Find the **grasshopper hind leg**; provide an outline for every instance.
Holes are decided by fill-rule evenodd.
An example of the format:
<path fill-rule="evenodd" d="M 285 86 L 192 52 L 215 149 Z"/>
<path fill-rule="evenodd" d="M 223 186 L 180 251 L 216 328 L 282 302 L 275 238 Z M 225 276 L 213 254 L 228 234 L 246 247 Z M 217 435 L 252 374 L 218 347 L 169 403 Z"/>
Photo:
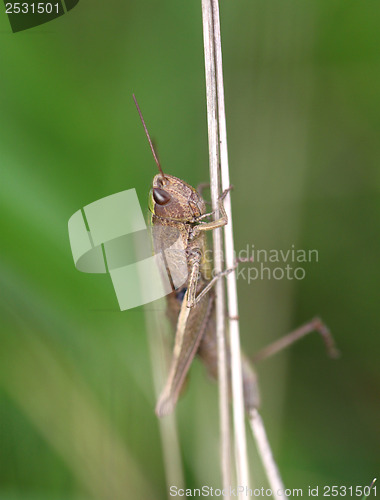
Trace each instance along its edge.
<path fill-rule="evenodd" d="M 271 356 L 277 353 L 313 332 L 319 333 L 324 342 L 327 353 L 331 358 L 338 358 L 340 354 L 339 350 L 336 347 L 335 342 L 327 326 L 322 321 L 320 318 L 316 317 L 310 321 L 264 348 L 253 357 L 253 362 L 255 363 Z"/>
<path fill-rule="evenodd" d="M 218 355 L 217 342 L 214 325 L 214 317 L 210 321 L 209 327 L 199 346 L 197 354 L 202 360 L 206 368 L 209 375 L 214 379 L 218 379 Z M 248 414 L 254 409 L 260 407 L 260 398 L 258 386 L 257 377 L 252 365 L 246 356 L 242 353 L 242 370 L 243 390 L 245 409 Z M 229 345 L 227 344 L 226 349 L 228 368 L 228 379 L 231 380 L 231 355 Z M 231 396 L 231 386 L 229 389 Z"/>

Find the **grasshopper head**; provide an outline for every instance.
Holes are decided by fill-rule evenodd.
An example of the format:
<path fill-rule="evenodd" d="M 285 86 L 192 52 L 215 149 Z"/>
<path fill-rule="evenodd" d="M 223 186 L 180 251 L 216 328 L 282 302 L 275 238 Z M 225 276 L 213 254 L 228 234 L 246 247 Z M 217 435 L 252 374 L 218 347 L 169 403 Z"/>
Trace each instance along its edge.
<path fill-rule="evenodd" d="M 141 120 L 156 164 L 160 173 L 154 177 L 149 199 L 149 209 L 155 215 L 163 219 L 167 219 L 176 220 L 182 222 L 195 222 L 195 219 L 206 212 L 205 202 L 199 193 L 192 187 L 183 181 L 173 176 L 164 174 L 159 161 L 139 106 L 134 95 L 133 97 Z"/>
<path fill-rule="evenodd" d="M 192 222 L 197 217 L 205 213 L 206 209 L 204 200 L 196 190 L 185 182 L 173 176 L 166 174 L 163 176 L 159 174 L 154 177 L 149 202 L 149 208 L 152 213 L 162 218 L 174 219 L 186 222 Z"/>

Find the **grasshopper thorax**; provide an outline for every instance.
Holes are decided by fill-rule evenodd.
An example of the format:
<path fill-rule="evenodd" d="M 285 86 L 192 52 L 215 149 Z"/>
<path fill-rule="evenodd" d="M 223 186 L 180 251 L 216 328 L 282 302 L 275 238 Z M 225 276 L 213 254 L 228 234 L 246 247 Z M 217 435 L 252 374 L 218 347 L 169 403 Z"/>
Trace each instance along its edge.
<path fill-rule="evenodd" d="M 149 207 L 152 213 L 160 218 L 180 221 L 185 222 L 195 222 L 197 218 L 206 212 L 205 202 L 201 196 L 195 189 L 185 182 L 173 176 L 166 174 L 163 176 L 159 174 L 154 177 L 151 191 L 150 192 Z"/>

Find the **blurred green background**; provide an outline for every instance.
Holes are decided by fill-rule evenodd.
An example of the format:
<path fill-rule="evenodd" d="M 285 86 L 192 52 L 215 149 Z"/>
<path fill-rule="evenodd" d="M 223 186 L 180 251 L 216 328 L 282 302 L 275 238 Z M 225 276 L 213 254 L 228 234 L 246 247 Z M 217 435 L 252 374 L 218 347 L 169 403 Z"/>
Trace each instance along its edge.
<path fill-rule="evenodd" d="M 134 186 L 143 207 L 155 168 L 131 95 L 135 91 L 156 144 L 164 170 L 195 185 L 208 179 L 208 160 L 201 13 L 201 2 L 157 2 L 83 1 L 59 20 L 13 35 L 3 10 L 0 17 L 1 286 L 0 403 L 0 500 L 161 499 L 168 497 L 158 422 L 154 414 L 155 399 L 143 307 L 120 313 L 109 276 L 78 273 L 73 264 L 67 232 L 67 219 L 87 203 Z M 305 280 L 239 282 L 242 346 L 249 355 L 317 314 L 330 326 L 343 356 L 335 362 L 327 358 L 317 333 L 257 367 L 262 393 L 262 415 L 286 486 L 305 489 L 309 485 L 366 485 L 379 473 L 379 391 L 380 169 L 380 9 L 377 1 L 329 0 L 310 1 L 246 0 L 222 3 L 221 12 L 227 121 L 236 248 L 288 249 L 292 247 L 319 250 L 319 262 L 307 264 Z M 193 365 L 187 390 L 177 407 L 177 415 L 185 482 L 188 487 L 220 486 L 217 386 L 208 380 L 198 360 Z M 249 433 L 250 470 L 257 488 L 267 484 Z"/>

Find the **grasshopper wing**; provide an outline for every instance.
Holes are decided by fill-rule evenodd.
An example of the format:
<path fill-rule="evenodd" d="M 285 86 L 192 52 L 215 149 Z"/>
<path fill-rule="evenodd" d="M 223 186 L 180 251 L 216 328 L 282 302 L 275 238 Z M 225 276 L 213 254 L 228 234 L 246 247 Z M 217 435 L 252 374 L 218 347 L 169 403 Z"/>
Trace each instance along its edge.
<path fill-rule="evenodd" d="M 214 296 L 210 293 L 206 298 L 190 309 L 187 305 L 188 292 L 186 291 L 181 307 L 177 323 L 173 356 L 167 381 L 156 406 L 156 413 L 158 417 L 165 416 L 173 411 L 179 396 L 184 380 L 206 330 L 213 310 Z"/>

